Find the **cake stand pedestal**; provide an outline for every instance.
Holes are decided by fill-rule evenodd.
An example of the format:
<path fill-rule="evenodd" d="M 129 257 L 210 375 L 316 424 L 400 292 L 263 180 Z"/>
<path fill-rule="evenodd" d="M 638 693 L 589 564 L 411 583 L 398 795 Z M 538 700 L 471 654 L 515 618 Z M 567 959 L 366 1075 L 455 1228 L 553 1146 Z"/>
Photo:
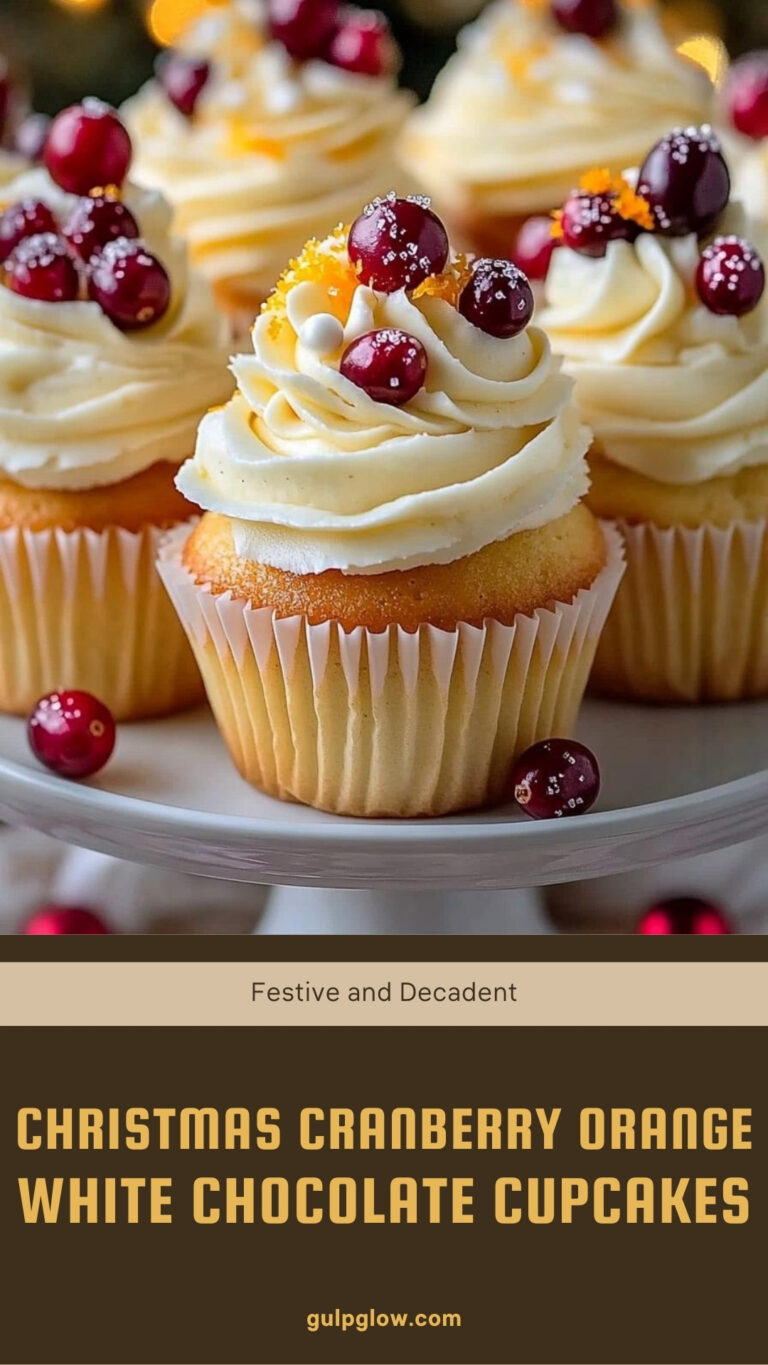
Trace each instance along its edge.
<path fill-rule="evenodd" d="M 489 932 L 540 931 L 544 926 L 527 888 L 622 873 L 740 843 L 768 832 L 768 702 L 716 707 L 654 708 L 589 700 L 576 734 L 596 752 L 604 780 L 599 802 L 587 815 L 571 819 L 532 822 L 510 807 L 431 820 L 371 821 L 335 817 L 300 806 L 277 802 L 248 787 L 234 771 L 208 711 L 121 729 L 116 754 L 106 769 L 89 783 L 68 783 L 38 766 L 27 747 L 23 721 L 0 717 L 0 818 L 116 857 L 210 877 L 281 887 L 260 928 L 267 932 Z"/>

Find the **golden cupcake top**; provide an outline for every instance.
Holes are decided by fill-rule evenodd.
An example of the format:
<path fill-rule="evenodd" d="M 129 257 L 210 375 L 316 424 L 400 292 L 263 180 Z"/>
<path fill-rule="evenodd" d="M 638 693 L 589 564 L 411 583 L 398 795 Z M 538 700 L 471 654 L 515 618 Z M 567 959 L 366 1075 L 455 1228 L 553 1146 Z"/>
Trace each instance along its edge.
<path fill-rule="evenodd" d="M 471 220 L 541 212 L 561 201 L 581 174 L 595 163 L 615 173 L 638 163 L 648 142 L 675 124 L 699 123 L 711 113 L 713 85 L 700 67 L 678 53 L 665 32 L 657 5 L 639 0 L 496 0 L 459 36 L 458 50 L 436 81 L 427 104 L 412 115 L 403 143 L 407 163 L 446 208 Z"/>
<path fill-rule="evenodd" d="M 25 172 L 0 188 L 0 471 L 31 487 L 80 488 L 119 482 L 163 460 L 178 462 L 191 449 L 198 420 L 209 405 L 230 393 L 221 325 L 205 282 L 188 270 L 186 247 L 170 233 L 171 211 L 159 194 L 139 190 L 127 180 L 132 152 L 129 136 L 113 109 L 93 99 L 57 115 L 47 138 L 43 166 Z"/>
<path fill-rule="evenodd" d="M 577 398 L 605 457 L 663 483 L 694 484 L 768 461 L 768 303 L 761 247 L 766 233 L 731 198 L 730 172 L 719 139 L 708 126 L 672 130 L 649 151 L 639 171 L 616 179 L 597 172 L 585 178 L 551 219 L 555 245 L 546 281 L 542 322 L 577 382 Z"/>
<path fill-rule="evenodd" d="M 465 258 L 452 250 L 445 228 L 426 199 L 389 194 L 371 202 L 349 227 L 308 245 L 285 272 L 252 329 L 253 352 L 232 361 L 239 389 L 230 404 L 203 421 L 195 456 L 179 473 L 179 487 L 193 502 L 233 518 L 237 548 L 245 557 L 300 573 L 335 568 L 353 574 L 452 561 L 515 532 L 554 520 L 570 509 L 586 489 L 585 450 L 589 439 L 571 403 L 571 382 L 562 375 L 544 334 L 532 324 L 534 301 L 528 278 L 508 261 Z"/>

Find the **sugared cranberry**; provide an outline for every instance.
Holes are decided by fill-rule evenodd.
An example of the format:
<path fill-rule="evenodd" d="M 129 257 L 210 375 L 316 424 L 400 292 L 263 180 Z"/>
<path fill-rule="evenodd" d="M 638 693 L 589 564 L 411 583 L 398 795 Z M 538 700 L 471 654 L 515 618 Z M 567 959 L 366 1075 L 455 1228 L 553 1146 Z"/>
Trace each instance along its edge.
<path fill-rule="evenodd" d="M 32 163 L 39 163 L 42 159 L 51 123 L 50 117 L 41 113 L 30 113 L 17 127 L 14 137 L 14 150 L 26 160 Z"/>
<path fill-rule="evenodd" d="M 171 298 L 171 286 L 168 274 L 161 262 L 149 252 L 142 241 L 119 238 L 110 242 L 93 258 L 88 286 L 90 298 L 96 300 L 115 326 L 124 331 L 140 330 L 154 324 L 167 312 Z"/>
<path fill-rule="evenodd" d="M 513 259 L 520 269 L 524 271 L 530 280 L 541 281 L 547 277 L 553 251 L 557 243 L 552 231 L 553 223 L 551 217 L 535 216 L 528 219 L 519 230 L 512 254 Z"/>
<path fill-rule="evenodd" d="M 675 897 L 654 905 L 644 912 L 637 927 L 636 933 L 646 935 L 664 935 L 687 934 L 712 936 L 732 934 L 732 929 L 722 911 L 715 905 L 694 897 Z"/>
<path fill-rule="evenodd" d="M 157 69 L 158 78 L 167 97 L 180 113 L 189 118 L 193 116 L 199 99 L 209 79 L 211 71 L 210 63 L 203 59 L 197 59 L 179 52 L 169 52 L 160 59 Z"/>
<path fill-rule="evenodd" d="M 608 36 L 618 24 L 619 14 L 616 0 L 552 0 L 552 14 L 559 25 L 568 32 L 584 35 L 594 39 L 600 39 Z"/>
<path fill-rule="evenodd" d="M 594 803 L 600 790 L 600 775 L 596 759 L 587 747 L 573 740 L 554 738 L 533 745 L 514 762 L 511 775 L 512 788 L 515 800 L 525 813 L 535 819 L 544 819 L 584 814 Z"/>
<path fill-rule="evenodd" d="M 336 0 L 269 0 L 269 17 L 272 36 L 281 42 L 291 56 L 300 61 L 324 55 L 339 23 L 339 6 Z"/>
<path fill-rule="evenodd" d="M 94 187 L 122 186 L 131 163 L 132 147 L 130 136 L 113 108 L 97 99 L 87 98 L 82 104 L 68 107 L 53 120 L 44 151 L 45 164 L 52 178 L 64 189 L 72 194 L 87 195 Z"/>
<path fill-rule="evenodd" d="M 736 236 L 718 237 L 703 251 L 697 272 L 696 283 L 699 296 L 709 311 L 718 315 L 741 317 L 754 310 L 763 296 L 766 280 L 762 259 L 750 242 Z"/>
<path fill-rule="evenodd" d="M 72 212 L 63 229 L 63 235 L 73 253 L 86 263 L 109 242 L 117 238 L 134 239 L 140 235 L 138 225 L 132 213 L 121 201 L 103 196 L 95 196 L 81 199 Z"/>
<path fill-rule="evenodd" d="M 40 762 L 61 776 L 74 779 L 88 777 L 99 771 L 111 757 L 116 739 L 115 723 L 108 708 L 88 692 L 72 690 L 51 693 L 40 699 L 28 718 L 28 738 L 33 753 Z"/>
<path fill-rule="evenodd" d="M 682 236 L 692 232 L 702 236 L 711 229 L 728 204 L 730 192 L 730 175 L 718 140 L 709 125 L 700 128 L 676 129 L 655 145 L 640 169 L 637 192 L 646 199 L 653 213 L 657 231 L 668 236 Z"/>
<path fill-rule="evenodd" d="M 75 935 L 107 935 L 112 932 L 98 915 L 87 908 L 68 906 L 47 905 L 36 911 L 24 927 L 22 933 L 26 935 L 43 935 L 52 936 Z"/>
<path fill-rule="evenodd" d="M 352 10 L 342 15 L 341 25 L 332 38 L 328 53 L 328 60 L 334 65 L 350 72 L 376 77 L 394 69 L 396 52 L 387 18 L 377 11 Z"/>
<path fill-rule="evenodd" d="M 463 316 L 482 332 L 500 338 L 511 338 L 527 327 L 534 313 L 534 299 L 529 280 L 518 267 L 508 260 L 481 258 L 474 266 L 472 275 L 460 294 L 458 307 Z"/>
<path fill-rule="evenodd" d="M 576 190 L 566 200 L 560 221 L 562 232 L 562 244 L 586 256 L 597 258 L 605 256 L 609 242 L 617 240 L 633 241 L 640 231 L 635 222 L 623 219 L 617 212 L 614 199 L 610 193 L 592 193 Z"/>
<path fill-rule="evenodd" d="M 348 249 L 351 261 L 357 267 L 361 282 L 385 293 L 391 293 L 403 288 L 413 289 L 430 275 L 440 273 L 445 267 L 449 253 L 449 240 L 443 224 L 429 206 L 429 201 L 420 197 L 397 198 L 392 191 L 385 198 L 374 200 L 353 223 L 349 232 Z"/>
<path fill-rule="evenodd" d="M 80 282 L 78 272 L 62 238 L 54 233 L 43 233 L 22 240 L 5 262 L 5 283 L 10 290 L 24 297 L 50 303 L 68 302 L 77 299 L 80 291 Z"/>
<path fill-rule="evenodd" d="M 44 233 L 57 233 L 58 226 L 51 210 L 47 205 L 37 200 L 27 199 L 11 206 L 0 217 L 0 263 L 4 262 L 23 239 Z"/>
<path fill-rule="evenodd" d="M 394 328 L 386 328 L 366 333 L 355 339 L 344 351 L 340 364 L 341 373 L 356 386 L 362 389 L 375 401 L 395 406 L 401 406 L 413 398 L 423 385 L 427 367 L 427 355 L 420 341 L 404 331 Z"/>
<path fill-rule="evenodd" d="M 768 51 L 758 51 L 750 54 L 735 63 L 731 69 L 725 91 L 725 103 L 733 124 L 743 134 L 756 140 L 768 137 Z"/>

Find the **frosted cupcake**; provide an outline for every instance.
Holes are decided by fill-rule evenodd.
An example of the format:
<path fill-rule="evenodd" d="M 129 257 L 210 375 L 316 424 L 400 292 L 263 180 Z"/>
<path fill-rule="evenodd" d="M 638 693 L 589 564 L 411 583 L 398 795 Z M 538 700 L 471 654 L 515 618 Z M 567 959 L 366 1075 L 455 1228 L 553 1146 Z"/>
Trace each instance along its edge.
<path fill-rule="evenodd" d="M 753 52 L 734 64 L 725 85 L 722 100 L 727 153 L 733 169 L 735 194 L 744 205 L 749 215 L 768 224 L 768 52 Z"/>
<path fill-rule="evenodd" d="M 188 518 L 192 511 L 173 485 L 176 467 L 191 453 L 201 413 L 231 393 L 219 319 L 205 282 L 188 273 L 184 245 L 169 235 L 170 210 L 159 195 L 123 185 L 130 158 L 130 141 L 112 110 L 93 100 L 57 118 L 45 153 L 49 168 L 26 172 L 0 192 L 5 208 L 0 219 L 0 711 L 26 713 L 40 695 L 61 687 L 92 691 L 121 719 L 164 713 L 198 700 L 202 691 L 195 663 L 153 567 L 162 532 Z M 87 188 L 110 183 L 108 193 Z"/>
<path fill-rule="evenodd" d="M 219 301 L 238 332 L 245 333 L 288 259 L 298 253 L 308 236 L 329 232 L 339 221 L 350 222 L 361 202 L 392 176 L 392 146 L 412 100 L 395 86 L 397 53 L 382 15 L 338 6 L 333 0 L 274 0 L 271 11 L 244 0 L 224 7 L 190 30 L 180 51 L 163 59 L 158 75 L 124 109 L 138 148 L 137 178 L 162 189 L 176 208 L 176 227 L 190 243 L 193 259 L 212 283 Z"/>
<path fill-rule="evenodd" d="M 455 233 L 472 249 L 510 255 L 522 221 L 558 207 L 583 173 L 595 163 L 616 172 L 639 163 L 649 143 L 675 124 L 699 123 L 709 115 L 713 89 L 702 70 L 677 54 L 666 39 L 655 5 L 615 0 L 495 0 L 477 21 L 460 34 L 458 51 L 438 78 L 427 104 L 412 116 L 404 140 L 404 157 L 444 212 Z"/>
<path fill-rule="evenodd" d="M 178 487 L 207 512 L 194 532 L 171 537 L 160 565 L 195 650 L 214 711 L 237 766 L 248 780 L 275 796 L 355 816 L 436 815 L 503 799 L 512 757 L 540 737 L 571 732 L 599 634 L 622 568 L 617 542 L 579 502 L 587 483 L 584 456 L 589 440 L 545 335 L 530 325 L 533 303 L 529 282 L 507 261 L 467 261 L 451 255 L 445 230 L 425 201 L 390 197 L 371 203 L 349 230 L 310 244 L 282 279 L 253 329 L 253 354 L 236 357 L 236 397 L 202 423 L 195 457 L 179 472 Z"/>
<path fill-rule="evenodd" d="M 547 282 L 547 304 L 541 320 L 576 380 L 577 399 L 595 434 L 588 503 L 598 516 L 617 520 L 627 542 L 627 572 L 599 647 L 593 677 L 596 688 L 619 696 L 658 701 L 725 700 L 768 695 L 768 305 L 757 229 L 729 199 L 729 173 L 716 138 L 708 128 L 673 132 L 653 149 L 640 172 L 636 192 L 625 182 L 597 185 L 570 197 L 558 222 L 563 244 L 555 251 Z"/>

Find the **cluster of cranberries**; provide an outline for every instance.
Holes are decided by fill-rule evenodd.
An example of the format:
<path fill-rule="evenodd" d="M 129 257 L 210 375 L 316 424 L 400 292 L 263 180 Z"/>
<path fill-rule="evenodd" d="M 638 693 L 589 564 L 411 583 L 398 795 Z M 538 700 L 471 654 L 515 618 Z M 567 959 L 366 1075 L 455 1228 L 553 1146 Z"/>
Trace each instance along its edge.
<path fill-rule="evenodd" d="M 268 7 L 270 32 L 296 62 L 320 59 L 348 72 L 374 77 L 382 75 L 394 68 L 396 51 L 388 21 L 380 12 L 343 5 L 337 0 L 271 0 Z M 191 119 L 212 73 L 212 66 L 207 60 L 171 50 L 159 59 L 157 70 L 158 79 L 168 99 L 182 115 Z"/>
<path fill-rule="evenodd" d="M 425 198 L 417 196 L 398 198 L 392 193 L 369 204 L 349 229 L 348 252 L 360 282 L 380 292 L 411 291 L 445 270 L 450 252 L 447 231 Z M 341 373 L 375 400 L 399 407 L 415 396 L 424 383 L 427 365 L 426 351 L 417 338 L 397 328 L 382 328 L 357 338 L 347 346 L 340 363 Z M 471 273 L 458 298 L 458 309 L 476 328 L 494 337 L 509 338 L 524 330 L 533 316 L 534 302 L 530 285 L 524 274 L 509 261 L 482 258 L 474 262 Z"/>
<path fill-rule="evenodd" d="M 597 258 L 605 255 L 609 243 L 616 240 L 634 241 L 645 230 L 672 238 L 692 234 L 704 239 L 713 232 L 730 199 L 730 173 L 718 140 L 709 126 L 674 130 L 652 147 L 639 172 L 636 194 L 624 183 L 623 192 L 631 200 L 628 213 L 617 188 L 581 188 L 573 191 L 566 201 L 555 229 L 562 244 L 584 255 Z M 747 240 L 734 236 L 717 236 L 703 250 L 696 278 L 697 293 L 706 307 L 714 314 L 741 317 L 753 311 L 765 290 L 765 270 L 759 254 Z M 546 241 L 546 218 L 535 218 L 523 226 L 514 257 L 535 279 L 545 278 L 556 240 Z"/>
<path fill-rule="evenodd" d="M 44 162 L 53 180 L 67 192 L 80 197 L 66 220 L 60 223 L 46 204 L 30 199 L 13 205 L 0 216 L 0 268 L 4 285 L 23 297 L 53 303 L 70 302 L 86 296 L 97 302 L 116 327 L 130 332 L 154 324 L 169 308 L 172 287 L 165 268 L 141 241 L 137 220 L 118 196 L 130 165 L 132 148 L 129 136 L 113 109 L 97 100 L 87 100 L 64 111 L 52 122 L 43 151 Z"/>

